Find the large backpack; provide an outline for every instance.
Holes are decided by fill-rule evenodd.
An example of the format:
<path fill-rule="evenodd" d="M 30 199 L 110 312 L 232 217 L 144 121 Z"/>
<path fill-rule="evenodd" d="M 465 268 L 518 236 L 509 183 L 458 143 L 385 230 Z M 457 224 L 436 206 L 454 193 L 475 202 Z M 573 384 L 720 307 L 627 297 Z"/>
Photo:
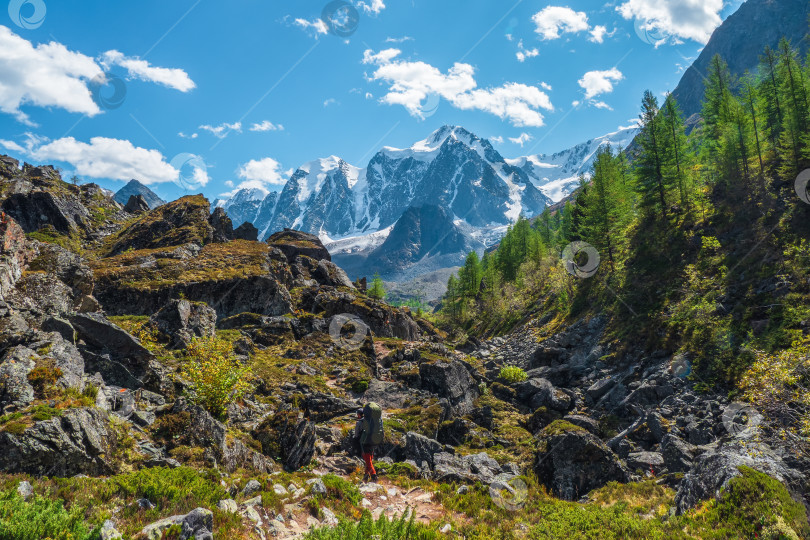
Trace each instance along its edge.
<path fill-rule="evenodd" d="M 364 408 L 364 439 L 361 443 L 367 446 L 376 446 L 382 444 L 384 437 L 384 431 L 382 419 L 382 410 L 380 406 L 374 402 L 368 402 Z"/>

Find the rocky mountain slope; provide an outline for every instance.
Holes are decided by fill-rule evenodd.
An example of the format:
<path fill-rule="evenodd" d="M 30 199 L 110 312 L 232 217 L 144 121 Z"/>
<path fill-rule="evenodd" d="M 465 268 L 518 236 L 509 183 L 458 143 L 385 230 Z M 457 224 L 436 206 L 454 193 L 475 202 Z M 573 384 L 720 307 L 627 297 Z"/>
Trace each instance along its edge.
<path fill-rule="evenodd" d="M 285 229 L 263 242 L 238 236 L 226 214 L 199 196 L 186 197 L 148 212 L 130 214 L 98 187 L 66 185 L 52 168 L 25 166 L 3 157 L 0 178 L 0 320 L 0 489 L 11 507 L 0 505 L 0 527 L 70 529 L 73 537 L 132 538 L 299 538 L 312 530 L 344 536 L 364 510 L 392 518 L 414 505 L 414 526 L 433 538 L 450 530 L 474 538 L 510 537 L 521 523 L 535 536 L 553 526 L 564 537 L 599 530 L 602 538 L 703 537 L 716 530 L 733 530 L 735 519 L 749 511 L 751 485 L 767 486 L 771 516 L 779 516 L 782 530 L 805 536 L 808 459 L 789 448 L 769 447 L 757 441 L 747 419 L 726 396 L 698 392 L 683 376 L 678 357 L 605 341 L 605 321 L 597 317 L 579 321 L 533 320 L 506 338 L 454 344 L 430 322 L 371 299 L 336 265 L 316 235 Z M 245 394 L 216 414 L 201 406 L 201 386 L 188 378 L 199 342 L 233 351 L 235 369 L 249 368 L 252 378 Z M 349 433 L 358 404 L 373 400 L 383 405 L 387 436 L 377 455 L 382 481 L 358 486 L 360 461 L 352 455 Z M 406 257 L 423 257 L 425 241 L 460 242 L 462 238 L 435 239 L 435 231 L 423 230 L 420 242 L 407 235 L 398 244 L 415 246 Z M 422 207 L 412 219 L 446 219 L 442 207 Z M 658 502 L 645 510 L 639 507 L 639 492 Z M 524 377 L 509 376 L 508 366 L 523 368 Z M 405 235 L 394 227 L 389 238 Z"/>
<path fill-rule="evenodd" d="M 701 112 L 705 87 L 704 80 L 707 76 L 710 61 L 717 53 L 727 61 L 732 75 L 739 77 L 746 71 L 757 72 L 760 56 L 767 45 L 775 49 L 782 38 L 786 36 L 793 46 L 805 52 L 809 49 L 805 37 L 807 30 L 807 22 L 810 15 L 810 4 L 804 0 L 746 0 L 735 13 L 729 16 L 721 26 L 717 28 L 695 62 L 687 69 L 673 94 L 677 100 L 686 118 Z"/>
<path fill-rule="evenodd" d="M 592 139 L 568 149 L 549 155 L 545 154 L 522 157 L 512 160 L 507 160 L 510 164 L 523 170 L 541 190 L 545 194 L 556 203 L 573 193 L 579 186 L 580 177 L 590 178 L 592 165 L 599 149 L 608 145 L 615 150 L 623 149 L 629 146 L 639 131 L 635 126 L 621 128 L 615 132 Z"/>
<path fill-rule="evenodd" d="M 131 196 L 142 196 L 150 209 L 153 209 L 165 203 L 161 198 L 150 189 L 135 179 L 129 181 L 126 185 L 117 191 L 113 197 L 115 201 L 122 205 L 126 205 Z"/>

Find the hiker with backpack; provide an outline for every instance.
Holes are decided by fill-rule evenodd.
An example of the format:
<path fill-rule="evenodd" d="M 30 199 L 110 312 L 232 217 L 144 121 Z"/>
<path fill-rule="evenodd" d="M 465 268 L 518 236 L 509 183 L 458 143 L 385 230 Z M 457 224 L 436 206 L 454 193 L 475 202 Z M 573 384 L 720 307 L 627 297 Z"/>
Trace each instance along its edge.
<path fill-rule="evenodd" d="M 363 480 L 366 483 L 370 477 L 372 481 L 377 482 L 377 474 L 373 464 L 373 454 L 375 449 L 383 442 L 384 436 L 384 432 L 382 420 L 382 410 L 380 406 L 373 402 L 369 402 L 362 409 L 358 409 L 357 413 L 358 419 L 355 428 L 354 439 L 360 453 L 365 464 L 365 470 Z"/>

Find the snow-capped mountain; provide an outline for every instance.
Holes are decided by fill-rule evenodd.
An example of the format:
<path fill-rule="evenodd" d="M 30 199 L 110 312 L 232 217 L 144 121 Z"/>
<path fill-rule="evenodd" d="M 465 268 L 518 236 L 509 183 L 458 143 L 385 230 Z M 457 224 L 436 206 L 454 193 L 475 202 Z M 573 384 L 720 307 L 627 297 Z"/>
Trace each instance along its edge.
<path fill-rule="evenodd" d="M 407 149 L 385 147 L 374 156 L 365 168 L 358 168 L 334 156 L 307 163 L 295 171 L 280 193 L 264 193 L 255 189 L 238 191 L 231 199 L 215 202 L 226 210 L 236 226 L 250 220 L 259 230 L 262 238 L 285 227 L 295 228 L 318 235 L 327 242 L 367 235 L 392 227 L 408 208 L 430 204 L 445 208 L 453 219 L 475 228 L 504 226 L 514 222 L 521 214 L 530 217 L 537 215 L 552 201 L 536 188 L 527 172 L 508 163 L 488 142 L 459 127 L 446 126 Z"/>
<path fill-rule="evenodd" d="M 628 146 L 638 133 L 638 128 L 634 126 L 621 128 L 616 132 L 592 139 L 568 149 L 549 155 L 545 154 L 529 156 L 506 161 L 511 165 L 520 169 L 526 173 L 543 193 L 555 202 L 559 201 L 572 193 L 579 185 L 579 179 L 580 175 L 590 178 L 592 166 L 598 150 L 603 147 L 609 145 L 615 150 L 620 150 Z"/>
<path fill-rule="evenodd" d="M 608 144 L 620 149 L 630 143 L 637 132 L 636 128 L 626 128 L 552 155 L 539 155 L 507 160 L 489 142 L 460 127 L 445 126 L 406 149 L 383 147 L 363 169 L 334 156 L 313 161 L 295 171 L 280 193 L 251 189 L 238 190 L 231 198 L 214 202 L 226 210 L 236 226 L 250 220 L 259 230 L 259 238 L 265 238 L 282 228 L 293 228 L 319 235 L 330 251 L 354 277 L 379 271 L 387 280 L 416 275 L 422 270 L 434 270 L 443 264 L 451 266 L 461 264 L 468 251 L 493 245 L 519 216 L 533 217 L 577 188 L 580 174 L 588 175 L 598 148 Z M 420 234 L 418 243 L 403 233 L 401 219 L 410 223 L 430 224 Z M 399 231 L 396 242 L 388 240 L 393 231 Z M 412 251 L 409 241 L 425 252 Z M 432 227 L 442 227 L 442 231 L 427 231 Z"/>

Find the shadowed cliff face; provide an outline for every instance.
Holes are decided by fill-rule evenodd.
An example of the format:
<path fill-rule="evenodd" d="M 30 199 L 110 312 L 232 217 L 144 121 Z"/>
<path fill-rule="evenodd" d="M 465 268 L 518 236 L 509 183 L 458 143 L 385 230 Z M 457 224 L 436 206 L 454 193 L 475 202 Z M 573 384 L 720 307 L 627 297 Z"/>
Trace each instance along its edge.
<path fill-rule="evenodd" d="M 711 58 L 718 54 L 727 62 L 733 76 L 742 76 L 746 70 L 753 72 L 758 68 L 759 58 L 766 46 L 775 48 L 784 36 L 803 52 L 807 52 L 808 42 L 803 40 L 808 28 L 808 16 L 810 16 L 810 3 L 805 0 L 748 0 L 716 30 L 696 61 L 686 72 L 673 94 L 677 100 L 686 118 L 700 113 L 704 91 L 704 83 Z"/>

